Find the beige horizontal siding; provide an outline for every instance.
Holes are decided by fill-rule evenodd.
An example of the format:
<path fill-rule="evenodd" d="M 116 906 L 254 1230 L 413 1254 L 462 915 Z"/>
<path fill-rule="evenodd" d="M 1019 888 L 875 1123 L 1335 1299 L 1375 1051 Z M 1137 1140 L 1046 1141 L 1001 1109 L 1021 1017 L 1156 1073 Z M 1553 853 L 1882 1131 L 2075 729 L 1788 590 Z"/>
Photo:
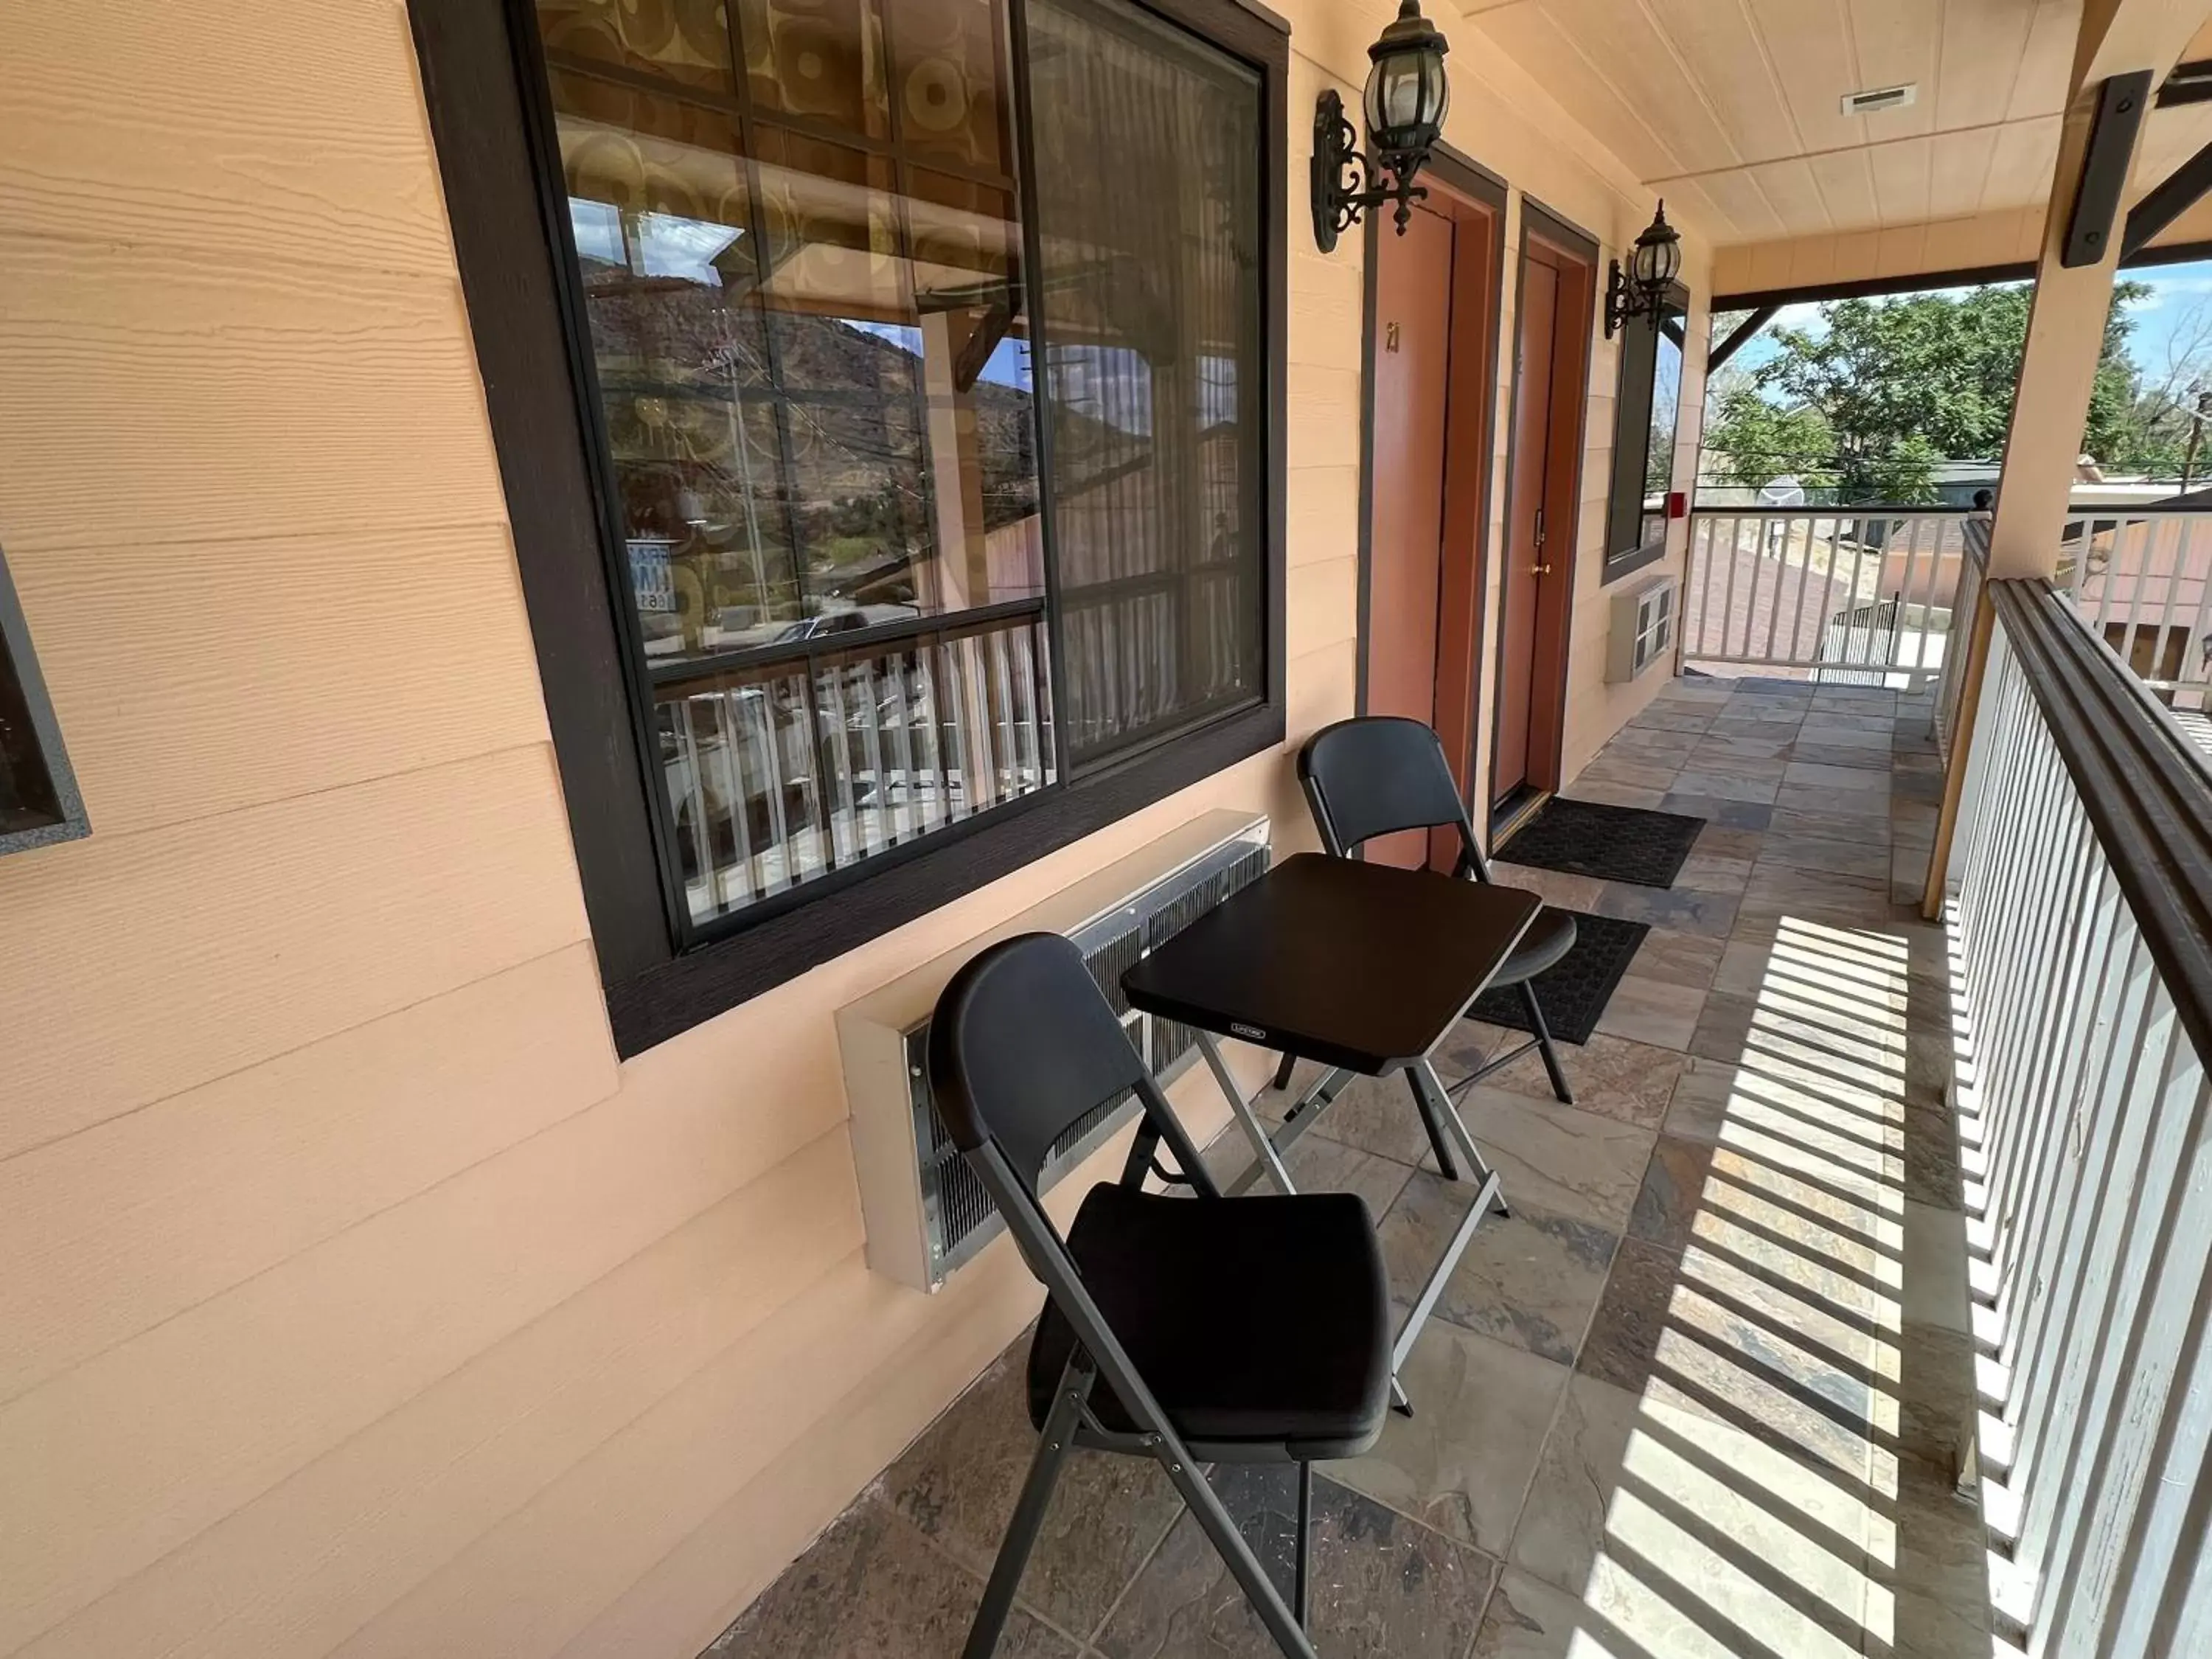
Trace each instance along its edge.
<path fill-rule="evenodd" d="M 0 312 L 0 355 L 11 394 L 0 416 L 9 465 L 0 472 L 0 518 L 9 550 L 112 546 L 158 538 L 181 561 L 183 542 L 498 522 L 504 515 L 481 389 L 464 323 L 458 276 L 401 280 L 375 270 L 273 264 L 267 251 L 232 246 L 186 248 L 41 240 L 0 231 L 0 268 L 9 271 L 8 304 Z"/>
<path fill-rule="evenodd" d="M 0 1004 L 9 1021 L 9 1109 L 0 1124 L 0 1155 L 36 1146 L 549 952 L 586 937 L 582 907 L 548 751 L 538 744 L 196 821 L 173 830 L 110 837 L 97 829 L 90 841 L 0 861 L 0 913 L 8 919 L 7 950 L 0 955 Z"/>
<path fill-rule="evenodd" d="M 52 694 L 94 825 L 107 836 L 168 825 L 545 739 L 547 725 L 506 526 L 490 522 L 474 526 L 288 536 L 179 545 L 155 538 L 103 547 L 8 549 L 22 603 L 35 615 Z M 438 665 L 436 672 L 394 672 L 409 663 Z"/>
<path fill-rule="evenodd" d="M 583 1019 L 548 1029 L 547 1008 L 585 1006 L 598 988 L 591 950 L 579 944 L 0 1164 L 0 1401 L 9 1401 L 74 1364 L 173 1316 L 520 1141 L 612 1092 L 617 1066 L 605 1030 Z"/>
<path fill-rule="evenodd" d="M 143 1643 L 178 1656 L 252 1653 L 264 1659 L 325 1654 L 676 1390 L 734 1354 L 773 1367 L 789 1357 L 768 1328 L 776 1318 L 816 1300 L 827 1273 L 859 1247 L 859 1218 L 841 1134 L 826 1134 L 598 1279 L 557 1307 L 476 1355 L 331 1452 L 276 1482 L 28 1650 L 39 1656 L 115 1654 Z M 702 1469 L 719 1462 L 727 1448 L 696 1448 Z"/>
<path fill-rule="evenodd" d="M 7 51 L 0 55 L 0 111 L 8 112 L 0 166 L 0 220 L 15 234 L 137 247 L 154 242 L 190 252 L 210 277 L 246 260 L 450 277 L 453 261 L 435 173 L 427 164 L 424 119 L 404 8 L 372 0 L 225 0 L 222 5 L 80 0 L 65 7 L 10 8 Z"/>
<path fill-rule="evenodd" d="M 0 1653 L 78 1659 L 316 1659 L 332 1653 L 684 1659 L 744 1604 L 1031 1316 L 1037 1291 L 1002 1243 L 932 1298 L 867 1273 L 830 1012 L 1211 805 L 1268 810 L 1285 849 L 1311 842 L 1285 758 L 1257 757 L 623 1065 L 612 1057 L 403 8 L 398 0 L 192 0 L 156 8 L 102 0 L 20 19 L 1 58 L 0 529 L 93 811 L 91 840 L 0 861 Z M 1287 714 L 1291 743 L 1353 706 L 1358 518 L 1360 237 L 1322 258 L 1291 195 Z M 1477 49 L 1455 51 L 1456 140 L 1617 245 L 1647 213 L 1631 175 L 1534 89 Z M 1297 7 L 1292 103 L 1356 85 L 1391 0 Z M 1197 1072 L 1177 1091 L 1201 1134 L 1222 1115 Z M 1289 167 L 1302 182 L 1309 131 L 1294 118 Z"/>
<path fill-rule="evenodd" d="M 708 1097 L 650 1107 L 624 1092 L 97 1357 L 0 1410 L 0 1460 L 25 1489 L 42 1495 L 41 1512 L 0 1515 L 0 1556 L 9 1561 L 9 1606 L 0 1613 L 0 1652 L 70 1613 L 555 1306 L 823 1133 L 836 1113 L 799 1101 L 737 1123 Z M 801 1211 L 811 1226 L 838 1224 L 836 1207 Z"/>
<path fill-rule="evenodd" d="M 1285 517 L 1298 531 L 1291 539 L 1290 559 L 1292 565 L 1319 562 L 1358 553 L 1360 512 L 1360 469 L 1356 448 L 1337 465 L 1303 468 L 1286 476 Z"/>

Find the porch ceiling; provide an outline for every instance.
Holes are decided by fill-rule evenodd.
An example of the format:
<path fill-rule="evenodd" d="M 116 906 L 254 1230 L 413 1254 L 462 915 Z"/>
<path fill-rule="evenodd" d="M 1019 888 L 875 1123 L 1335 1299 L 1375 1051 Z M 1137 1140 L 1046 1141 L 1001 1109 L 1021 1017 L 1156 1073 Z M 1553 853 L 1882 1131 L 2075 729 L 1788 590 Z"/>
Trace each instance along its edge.
<path fill-rule="evenodd" d="M 2042 206 L 2051 186 L 2081 0 L 1463 0 L 1473 25 L 1541 82 L 1660 194 L 1679 202 L 1722 243 L 1742 243 L 1960 218 Z M 2153 111 L 2137 163 L 2137 190 L 2148 188 L 2212 138 L 2212 103 Z M 1869 117 L 1844 117 L 1838 106 L 1845 94 L 1911 82 L 1919 88 L 1914 106 Z M 2209 29 L 2191 47 L 2212 46 Z"/>

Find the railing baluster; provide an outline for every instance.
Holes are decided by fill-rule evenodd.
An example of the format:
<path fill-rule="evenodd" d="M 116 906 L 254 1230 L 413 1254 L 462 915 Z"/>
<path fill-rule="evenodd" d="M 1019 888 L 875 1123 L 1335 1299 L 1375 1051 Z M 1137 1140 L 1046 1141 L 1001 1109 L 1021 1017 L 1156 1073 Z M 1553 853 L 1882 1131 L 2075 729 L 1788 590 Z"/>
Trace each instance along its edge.
<path fill-rule="evenodd" d="M 895 652 L 889 660 L 893 742 L 891 745 L 900 773 L 897 806 L 892 820 L 894 843 L 902 843 L 918 833 L 921 826 L 920 783 L 915 730 L 919 653 L 908 651 Z"/>
<path fill-rule="evenodd" d="M 1964 998 L 1959 1027 L 1971 1040 L 1969 1142 L 1978 1149 L 1980 1226 L 1973 1231 L 1991 1309 L 2002 1434 L 1989 1474 L 2009 1492 L 2017 1524 L 2006 1568 L 2031 1655 L 2180 1653 L 2212 1628 L 2212 1573 L 2205 1561 L 2212 1472 L 2212 1091 L 2197 1043 L 2212 1026 L 2191 879 L 2162 872 L 2202 867 L 2211 814 L 2202 765 L 2176 729 L 2126 686 L 2097 641 L 2107 622 L 2124 642 L 2154 627 L 2160 666 L 2175 615 L 2190 615 L 2188 526 L 2162 520 L 2108 526 L 2104 568 L 2088 573 L 2086 526 L 2070 608 L 2031 583 L 1992 585 L 1997 624 L 1979 708 L 1952 912 Z M 1900 605 L 1928 604 L 1933 584 L 1908 578 L 1897 591 Z M 1954 655 L 1966 622 L 1961 614 L 1945 655 Z"/>
<path fill-rule="evenodd" d="M 743 735 L 735 691 L 726 691 L 711 696 L 717 730 L 717 754 L 725 781 L 725 799 L 732 825 L 732 840 L 741 879 L 738 902 L 750 902 L 763 891 L 750 830 L 750 817 Z M 726 890 L 721 899 L 727 903 Z"/>
<path fill-rule="evenodd" d="M 1808 607 L 1808 585 L 1812 577 L 1813 550 L 1817 539 L 1817 520 L 1808 524 L 1804 556 L 1798 567 L 1796 601 L 1790 612 L 1790 631 L 1788 659 L 1793 661 L 1799 658 L 1802 649 L 1802 631 Z M 1778 581 L 1778 603 L 1784 586 Z M 1785 528 L 1785 540 L 1789 533 Z"/>
<path fill-rule="evenodd" d="M 2173 682 L 2165 675 L 2166 647 L 2179 592 L 2181 564 L 2178 535 L 2167 532 L 2178 532 L 2181 526 L 2175 520 L 2166 520 L 2154 526 L 2154 538 L 2167 554 L 2165 599 L 2159 623 L 2153 638 L 2147 682 L 2159 688 L 2170 688 Z"/>
<path fill-rule="evenodd" d="M 1725 589 L 1723 599 L 1718 657 L 1724 660 L 1729 656 L 1729 635 L 1734 624 L 1735 594 L 1738 567 L 1742 559 L 1741 532 L 1745 520 L 1730 519 L 1731 532 Z M 1759 556 L 1758 544 L 1754 542 L 1753 557 Z M 1762 529 L 1754 532 L 1755 537 L 1763 534 Z"/>
<path fill-rule="evenodd" d="M 1885 550 L 1891 545 L 1899 526 L 1905 526 L 1906 538 L 1905 560 L 1897 598 L 1897 611 L 1893 621 L 1886 666 L 1918 668 L 1928 623 L 1928 605 L 1923 599 L 1921 605 L 1921 628 L 1913 633 L 1912 662 L 1903 663 L 1900 654 L 1907 631 L 1906 622 L 1916 589 L 1924 518 L 1886 520 L 1883 536 Z"/>
<path fill-rule="evenodd" d="M 866 657 L 850 666 L 854 700 L 860 712 L 863 758 L 867 769 L 869 806 L 856 818 L 856 834 L 863 857 L 884 851 L 895 837 L 892 816 L 891 781 L 887 773 L 883 734 L 882 696 L 877 686 L 874 667 L 878 658 Z M 890 664 L 892 677 L 896 677 L 896 659 Z"/>
<path fill-rule="evenodd" d="M 1759 593 L 1767 562 L 1768 520 L 1762 519 L 1760 538 L 1756 554 L 1750 564 L 1744 615 L 1744 657 L 1764 659 L 1771 656 L 1771 616 L 1765 629 L 1765 649 L 1753 645 L 1754 632 L 1759 627 Z M 1777 568 L 1785 568 L 1790 552 L 1790 526 L 1784 520 L 1783 541 Z"/>

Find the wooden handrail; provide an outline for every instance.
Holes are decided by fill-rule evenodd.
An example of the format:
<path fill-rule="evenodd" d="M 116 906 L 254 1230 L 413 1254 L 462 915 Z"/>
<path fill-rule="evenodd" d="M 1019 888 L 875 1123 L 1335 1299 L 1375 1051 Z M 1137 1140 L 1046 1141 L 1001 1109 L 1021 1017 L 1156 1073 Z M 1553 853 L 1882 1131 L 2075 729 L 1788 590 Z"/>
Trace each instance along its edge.
<path fill-rule="evenodd" d="M 2185 737 L 2170 714 L 2045 579 L 1990 581 L 1987 590 L 2012 650 L 2179 1018 L 2198 1054 L 2212 1055 L 2212 764 Z"/>

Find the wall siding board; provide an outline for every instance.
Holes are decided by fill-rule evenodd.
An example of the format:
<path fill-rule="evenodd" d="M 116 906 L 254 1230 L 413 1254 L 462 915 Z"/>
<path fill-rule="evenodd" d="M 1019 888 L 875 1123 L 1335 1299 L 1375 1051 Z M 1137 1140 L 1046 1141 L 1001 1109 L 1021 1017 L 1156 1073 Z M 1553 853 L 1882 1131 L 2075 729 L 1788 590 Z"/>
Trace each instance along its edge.
<path fill-rule="evenodd" d="M 145 538 L 100 548 L 9 550 L 10 570 L 26 606 L 40 617 L 40 651 L 93 817 L 102 836 L 126 835 L 547 739 L 546 720 L 507 530 L 496 523 L 372 533 L 332 532 L 176 545 Z M 128 690 L 118 695 L 117 664 L 131 665 Z M 394 673 L 394 664 L 435 665 L 435 672 Z M 173 579 L 181 561 L 191 580 Z"/>
<path fill-rule="evenodd" d="M 866 1273 L 830 1011 L 1212 805 L 1268 811 L 1285 852 L 1312 843 L 1286 753 L 1248 760 L 618 1066 L 612 1057 L 407 26 L 399 0 L 245 0 L 224 11 L 95 3 L 23 20 L 0 64 L 0 527 L 94 809 L 91 840 L 0 863 L 0 1013 L 10 1055 L 0 1135 L 0 1653 L 313 1659 L 333 1651 L 683 1659 L 716 1633 L 1032 1316 L 1037 1291 L 1002 1243 L 933 1299 Z M 1316 253 L 1301 203 L 1313 95 L 1332 85 L 1354 100 L 1390 0 L 1293 1 L 1288 364 L 1289 743 L 1351 710 L 1354 697 L 1363 239 Z M 1633 167 L 1483 40 L 1474 21 L 1454 23 L 1452 143 L 1513 183 L 1534 194 L 1618 251 L 1650 215 Z M 1603 603 L 1587 552 L 1577 592 L 1569 766 L 1643 698 L 1599 688 Z M 1176 1095 L 1201 1139 L 1224 1115 L 1196 1073 Z M 1699 291 L 1710 257 L 1687 191 L 1686 280 Z M 1610 427 L 1593 408 L 1585 477 L 1605 477 Z M 1231 1064 L 1256 1082 L 1265 1057 L 1234 1048 Z"/>
<path fill-rule="evenodd" d="M 577 1019 L 547 1029 L 546 1008 L 587 1006 L 598 989 L 591 950 L 579 944 L 0 1164 L 0 1259 L 14 1269 L 0 1278 L 0 1403 L 428 1188 L 614 1092 L 617 1066 L 603 1024 Z"/>
<path fill-rule="evenodd" d="M 68 6 L 10 9 L 8 52 L 0 55 L 0 108 L 9 112 L 4 164 L 0 164 L 0 222 L 17 234 L 222 252 L 225 259 L 252 253 L 352 272 L 372 269 L 449 280 L 453 264 L 402 7 L 346 0 L 226 0 L 218 22 L 196 5 L 87 0 Z"/>
<path fill-rule="evenodd" d="M 0 1157 L 40 1144 L 583 939 L 585 920 L 548 750 L 536 745 L 210 818 L 160 833 L 90 839 L 0 862 L 0 914 L 8 919 L 8 949 L 0 957 L 0 1005 L 9 1022 L 8 1096 L 0 1102 Z"/>
<path fill-rule="evenodd" d="M 7 304 L 0 311 L 0 441 L 10 459 L 0 476 L 0 514 L 10 554 L 48 547 L 94 548 L 157 538 L 165 545 L 252 535 L 311 535 L 346 529 L 497 523 L 505 519 L 482 394 L 465 325 L 458 278 L 399 282 L 376 271 L 289 267 L 253 256 L 43 240 L 0 233 L 0 267 L 9 270 Z"/>
<path fill-rule="evenodd" d="M 655 1111 L 621 1095 L 90 1361 L 0 1410 L 0 1462 L 35 1504 L 0 1512 L 0 1557 L 11 1564 L 0 1598 L 0 1653 L 40 1632 L 519 1329 L 832 1128 L 817 1109 L 765 1120 L 744 1133 L 708 1099 Z M 807 1224 L 859 1235 L 853 1209 L 817 1206 Z"/>
<path fill-rule="evenodd" d="M 825 1135 L 428 1389 L 332 1452 L 288 1477 L 24 1650 L 23 1659 L 86 1659 L 155 1650 L 177 1659 L 251 1653 L 258 1659 L 319 1659 L 704 1368 L 740 1355 L 774 1368 L 790 1356 L 773 1333 L 794 1305 L 837 1293 L 834 1269 L 859 1253 L 860 1223 L 849 1167 L 835 1133 Z"/>

